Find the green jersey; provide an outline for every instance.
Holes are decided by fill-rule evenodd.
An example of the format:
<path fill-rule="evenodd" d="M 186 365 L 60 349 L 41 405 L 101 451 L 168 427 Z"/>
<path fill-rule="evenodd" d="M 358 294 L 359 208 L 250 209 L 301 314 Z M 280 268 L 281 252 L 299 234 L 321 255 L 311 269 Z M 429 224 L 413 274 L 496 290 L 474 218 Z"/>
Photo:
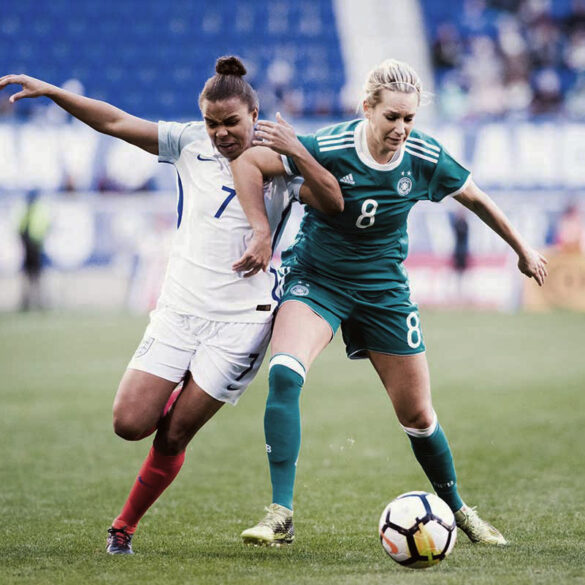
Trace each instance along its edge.
<path fill-rule="evenodd" d="M 407 218 L 412 206 L 419 200 L 441 201 L 444 197 L 461 192 L 470 177 L 470 173 L 446 152 L 438 142 L 424 133 L 413 130 L 403 146 L 389 163 L 379 164 L 370 156 L 366 141 L 366 120 L 356 120 L 324 128 L 312 135 L 298 137 L 316 160 L 337 178 L 343 193 L 345 205 L 343 212 L 336 216 L 328 216 L 312 208 L 307 208 L 293 246 L 283 254 L 283 265 L 292 268 L 298 267 L 322 277 L 348 285 L 357 290 L 373 290 L 404 286 L 407 282 L 407 276 L 402 264 L 408 253 Z M 288 174 L 300 174 L 292 159 L 284 158 Z"/>

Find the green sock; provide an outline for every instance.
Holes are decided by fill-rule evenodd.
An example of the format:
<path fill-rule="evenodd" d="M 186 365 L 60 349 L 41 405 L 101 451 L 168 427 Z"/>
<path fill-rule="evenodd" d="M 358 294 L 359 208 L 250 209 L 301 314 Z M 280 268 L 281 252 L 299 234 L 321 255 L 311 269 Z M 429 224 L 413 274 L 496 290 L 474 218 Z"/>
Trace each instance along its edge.
<path fill-rule="evenodd" d="M 436 422 L 436 429 L 428 436 L 423 436 L 419 433 L 413 434 L 416 429 L 405 429 L 409 437 L 415 456 L 431 483 L 438 496 L 446 502 L 453 511 L 459 510 L 464 504 L 458 492 L 456 474 L 451 451 L 446 437 L 440 425 Z"/>
<path fill-rule="evenodd" d="M 305 370 L 301 363 L 295 358 L 286 354 L 277 354 L 270 360 L 269 381 L 269 389 L 264 420 L 266 446 L 269 463 L 273 494 L 272 502 L 293 510 L 293 495 L 297 461 L 300 449 L 301 439 L 300 408 L 299 399 L 305 375 Z"/>

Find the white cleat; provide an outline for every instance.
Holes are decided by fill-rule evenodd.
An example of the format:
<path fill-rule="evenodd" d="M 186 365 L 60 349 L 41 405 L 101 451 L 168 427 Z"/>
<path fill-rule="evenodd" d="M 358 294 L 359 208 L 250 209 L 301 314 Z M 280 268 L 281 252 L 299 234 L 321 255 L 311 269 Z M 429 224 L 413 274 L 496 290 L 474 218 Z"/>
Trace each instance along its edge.
<path fill-rule="evenodd" d="M 454 513 L 457 526 L 465 533 L 472 542 L 494 545 L 507 545 L 508 541 L 504 537 L 498 530 L 486 521 L 481 519 L 474 508 L 465 505 Z"/>
<path fill-rule="evenodd" d="M 244 530 L 241 534 L 244 543 L 257 546 L 273 546 L 277 547 L 283 544 L 291 544 L 295 538 L 293 522 L 292 519 L 293 511 L 274 503 L 265 509 L 267 514 L 258 524 L 251 528 Z"/>

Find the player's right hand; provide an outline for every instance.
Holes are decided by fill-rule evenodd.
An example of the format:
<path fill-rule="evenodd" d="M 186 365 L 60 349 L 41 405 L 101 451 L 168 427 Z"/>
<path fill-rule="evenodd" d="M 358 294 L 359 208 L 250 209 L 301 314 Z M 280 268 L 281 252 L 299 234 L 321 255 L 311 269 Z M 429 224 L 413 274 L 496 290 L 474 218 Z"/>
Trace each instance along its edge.
<path fill-rule="evenodd" d="M 0 77 L 0 90 L 9 85 L 14 84 L 21 85 L 23 90 L 10 96 L 9 100 L 12 104 L 23 98 L 32 98 L 46 95 L 50 88 L 54 86 L 38 79 L 22 74 L 19 75 L 12 74 Z"/>
<path fill-rule="evenodd" d="M 255 137 L 253 141 L 253 145 L 263 146 L 267 146 L 277 153 L 289 156 L 294 156 L 304 149 L 297 137 L 293 126 L 283 119 L 279 111 L 276 114 L 276 122 L 261 120 L 257 122 L 255 130 Z"/>
<path fill-rule="evenodd" d="M 240 259 L 232 265 L 232 269 L 237 272 L 244 272 L 244 278 L 249 278 L 257 273 L 261 270 L 266 271 L 268 267 L 272 254 L 272 247 L 270 233 L 259 232 L 255 230 L 253 236 L 249 242 L 246 250 Z"/>

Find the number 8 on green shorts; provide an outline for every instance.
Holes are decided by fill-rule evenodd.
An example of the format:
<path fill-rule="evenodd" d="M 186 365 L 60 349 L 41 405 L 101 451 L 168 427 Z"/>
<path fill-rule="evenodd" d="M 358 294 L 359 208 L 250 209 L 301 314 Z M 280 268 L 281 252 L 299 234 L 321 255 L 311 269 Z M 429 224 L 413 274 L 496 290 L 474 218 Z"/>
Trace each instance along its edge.
<path fill-rule="evenodd" d="M 352 290 L 330 280 L 317 277 L 294 268 L 286 276 L 281 304 L 287 301 L 298 301 L 307 305 L 317 314 L 327 321 L 331 328 L 333 337 L 340 325 L 348 357 L 355 359 L 366 358 L 368 350 L 387 354 L 402 355 L 411 355 L 425 351 L 418 308 L 410 299 L 410 291 L 407 284 L 385 290 Z"/>

